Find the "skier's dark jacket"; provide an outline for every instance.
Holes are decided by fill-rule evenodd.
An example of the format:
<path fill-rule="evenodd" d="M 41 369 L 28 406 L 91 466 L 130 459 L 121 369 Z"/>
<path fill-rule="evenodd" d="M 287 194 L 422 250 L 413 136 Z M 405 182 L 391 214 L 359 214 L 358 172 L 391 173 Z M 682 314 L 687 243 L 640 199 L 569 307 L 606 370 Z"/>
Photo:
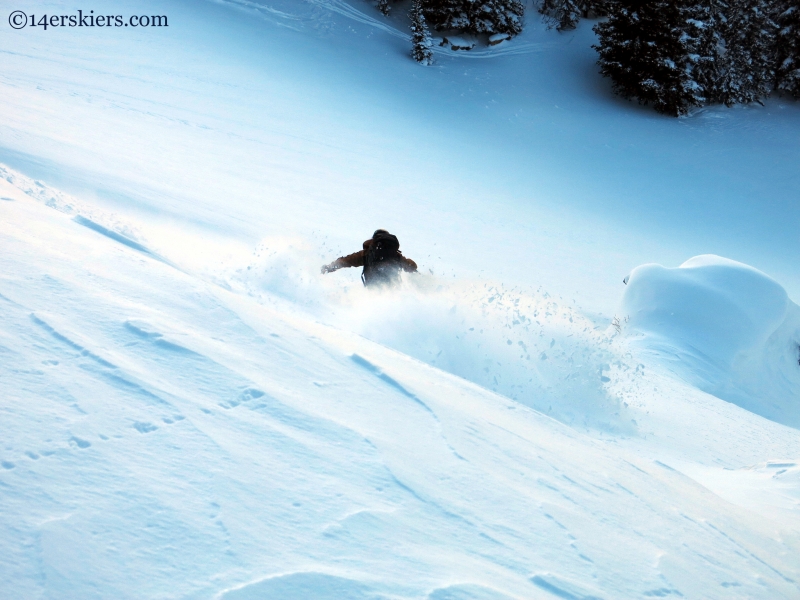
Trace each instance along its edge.
<path fill-rule="evenodd" d="M 407 272 L 417 272 L 417 266 L 414 261 L 403 256 L 399 249 L 399 243 L 396 237 L 381 229 L 375 231 L 372 238 L 363 242 L 362 250 L 337 259 L 333 262 L 322 267 L 322 274 L 332 272 L 342 268 L 353 267 L 363 267 L 362 280 L 366 286 L 377 284 L 392 283 L 401 269 Z M 378 244 L 388 242 L 396 249 L 390 252 L 379 263 L 374 260 L 373 244 Z"/>

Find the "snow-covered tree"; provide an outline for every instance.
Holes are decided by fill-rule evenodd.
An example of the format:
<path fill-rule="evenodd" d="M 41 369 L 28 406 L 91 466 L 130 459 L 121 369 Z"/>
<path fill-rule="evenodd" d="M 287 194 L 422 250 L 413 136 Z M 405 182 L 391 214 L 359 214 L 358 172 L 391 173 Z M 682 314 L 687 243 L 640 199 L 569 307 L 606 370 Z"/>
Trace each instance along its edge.
<path fill-rule="evenodd" d="M 574 29 L 581 18 L 605 16 L 608 12 L 611 0 L 542 0 L 538 11 L 547 17 L 551 25 L 559 31 Z"/>
<path fill-rule="evenodd" d="M 723 102 L 727 107 L 739 103 L 758 102 L 769 94 L 773 87 L 775 78 L 774 59 L 776 27 L 771 18 L 769 7 L 764 0 L 728 0 L 722 7 L 722 17 L 718 20 L 719 38 L 721 42 L 717 55 L 717 79 L 707 93 L 710 101 Z"/>
<path fill-rule="evenodd" d="M 796 0 L 780 0 L 778 4 L 776 18 L 778 30 L 776 44 L 776 88 L 791 95 L 796 98 L 800 98 L 800 6 Z"/>
<path fill-rule="evenodd" d="M 377 8 L 383 15 L 387 16 L 390 14 L 391 8 L 390 4 L 390 0 L 378 0 Z"/>
<path fill-rule="evenodd" d="M 546 16 L 549 21 L 549 25 L 554 27 L 559 31 L 574 29 L 580 19 L 583 15 L 580 6 L 579 0 L 544 0 L 540 6 L 539 12 Z"/>
<path fill-rule="evenodd" d="M 695 70 L 700 58 L 698 54 L 705 36 L 704 22 L 695 18 L 699 15 L 695 3 L 690 0 L 652 0 L 647 2 L 619 2 L 611 5 L 608 20 L 596 25 L 594 29 L 599 39 L 599 44 L 594 46 L 600 56 L 598 63 L 602 74 L 611 78 L 616 92 L 627 98 L 636 98 L 640 103 L 653 105 L 657 111 L 676 116 L 684 115 L 690 107 L 702 104 L 705 99 L 702 88 L 695 79 Z"/>
<path fill-rule="evenodd" d="M 425 65 L 429 65 L 433 63 L 432 43 L 430 35 L 423 12 L 422 4 L 422 0 L 413 0 L 409 16 L 411 20 L 412 42 L 412 57 L 419 63 Z"/>
<path fill-rule="evenodd" d="M 690 63 L 690 78 L 698 87 L 698 97 L 702 99 L 703 104 L 718 101 L 718 95 L 716 91 L 723 72 L 723 61 L 720 53 L 724 51 L 724 42 L 722 36 L 726 5 L 724 0 L 701 0 L 685 8 L 686 26 L 690 33 L 692 53 Z"/>
<path fill-rule="evenodd" d="M 583 0 L 581 6 L 584 18 L 595 18 L 605 16 L 609 13 L 610 7 L 616 0 Z"/>
<path fill-rule="evenodd" d="M 426 19 L 436 30 L 454 30 L 465 33 L 484 34 L 504 33 L 517 36 L 522 30 L 522 18 L 524 14 L 524 4 L 519 0 L 423 0 L 422 4 Z"/>

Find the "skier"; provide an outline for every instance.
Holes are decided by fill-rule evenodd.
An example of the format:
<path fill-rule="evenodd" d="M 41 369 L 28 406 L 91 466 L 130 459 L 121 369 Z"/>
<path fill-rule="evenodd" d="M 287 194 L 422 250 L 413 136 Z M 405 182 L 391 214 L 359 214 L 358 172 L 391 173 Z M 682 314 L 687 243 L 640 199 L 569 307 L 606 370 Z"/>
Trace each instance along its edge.
<path fill-rule="evenodd" d="M 393 284 L 398 280 L 400 270 L 408 272 L 417 272 L 417 266 L 414 261 L 403 256 L 399 249 L 399 242 L 397 237 L 382 229 L 377 229 L 371 238 L 363 242 L 363 249 L 354 253 L 337 259 L 333 262 L 322 267 L 321 272 L 324 274 L 348 267 L 363 267 L 362 280 L 365 286 Z"/>

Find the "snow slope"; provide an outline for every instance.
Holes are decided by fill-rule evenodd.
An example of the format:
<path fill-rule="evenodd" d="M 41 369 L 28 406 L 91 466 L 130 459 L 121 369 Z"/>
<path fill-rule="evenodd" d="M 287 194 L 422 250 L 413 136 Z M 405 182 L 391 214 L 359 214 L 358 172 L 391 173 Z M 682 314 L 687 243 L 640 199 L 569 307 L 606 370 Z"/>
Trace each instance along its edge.
<path fill-rule="evenodd" d="M 679 594 L 690 597 L 792 597 L 797 592 L 799 524 L 794 507 L 791 520 L 776 523 L 730 504 L 663 462 L 624 444 L 625 436 L 593 439 L 516 402 L 343 329 L 323 325 L 296 310 L 279 310 L 174 268 L 147 249 L 105 234 L 98 222 L 51 209 L 3 181 L 4 272 L 2 282 L 4 376 L 3 538 L 2 577 L 15 596 L 92 597 L 386 597 L 633 597 Z M 797 457 L 800 449 L 795 430 L 759 418 L 672 380 L 673 389 L 649 402 L 703 414 L 705 453 L 677 444 L 697 465 L 738 467 L 771 457 Z M 629 413 L 643 433 L 659 438 L 669 431 L 632 402 Z M 641 392 L 662 380 L 640 373 L 630 384 Z"/>
<path fill-rule="evenodd" d="M 169 31 L 26 30 L 3 37 L 0 149 L 0 440 L 0 598 L 642 598 L 794 598 L 800 593 L 800 443 L 797 433 L 797 277 L 789 262 L 797 173 L 791 169 L 800 117 L 796 106 L 771 100 L 766 109 L 712 109 L 685 121 L 670 121 L 613 99 L 593 72 L 589 30 L 562 37 L 534 23 L 520 39 L 464 56 L 437 49 L 438 66 L 423 70 L 407 60 L 401 14 L 386 22 L 362 2 L 265 0 L 255 3 L 140 3 L 142 13 L 170 14 Z M 356 247 L 378 224 L 399 232 L 404 250 L 424 268 L 392 293 L 367 292 L 354 271 L 319 276 L 319 264 Z M 710 251 L 755 264 L 776 278 L 731 260 L 700 256 L 673 270 L 648 264 L 634 270 L 626 288 L 619 280 L 638 263 L 674 264 Z M 17 9 L 70 13 L 68 5 L 19 3 Z M 126 3 L 108 2 L 123 15 L 133 11 Z"/>

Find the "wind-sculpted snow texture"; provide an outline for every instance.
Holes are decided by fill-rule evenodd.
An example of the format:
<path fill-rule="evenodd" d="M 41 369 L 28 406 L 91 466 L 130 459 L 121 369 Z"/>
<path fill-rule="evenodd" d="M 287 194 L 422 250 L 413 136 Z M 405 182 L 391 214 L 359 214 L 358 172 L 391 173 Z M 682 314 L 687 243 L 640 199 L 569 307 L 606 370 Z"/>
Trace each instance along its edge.
<path fill-rule="evenodd" d="M 2 577 L 22 598 L 44 592 L 54 596 L 281 598 L 434 598 L 712 596 L 795 595 L 799 576 L 796 509 L 782 509 L 791 518 L 781 525 L 728 503 L 667 464 L 687 457 L 657 450 L 661 427 L 647 415 L 652 406 L 719 413 L 702 427 L 719 431 L 724 443 L 704 435 L 705 456 L 680 443 L 712 480 L 722 466 L 756 464 L 757 457 L 799 454 L 795 431 L 741 412 L 673 379 L 664 393 L 650 393 L 650 407 L 637 406 L 636 393 L 664 383 L 630 360 L 612 328 L 600 332 L 576 311 L 541 293 L 527 296 L 511 290 L 438 288 L 434 277 L 393 294 L 374 294 L 353 286 L 338 294 L 330 280 L 303 271 L 304 252 L 290 242 L 264 242 L 250 263 L 231 273 L 230 284 L 221 286 L 158 260 L 143 238 L 136 247 L 80 223 L 5 182 L 1 240 L 6 250 L 1 290 L 4 400 L 3 517 Z M 547 403 L 551 415 L 596 435 L 587 436 L 525 406 Z M 741 434 L 761 440 L 743 444 Z M 620 412 L 623 396 L 632 404 Z"/>
<path fill-rule="evenodd" d="M 423 69 L 410 60 L 401 16 L 383 20 L 367 2 L 262 0 L 255 2 L 172 3 L 168 31 L 29 30 L 1 36 L 0 114 L 0 598 L 430 599 L 796 598 L 800 593 L 800 437 L 797 430 L 798 338 L 797 280 L 785 247 L 792 230 L 793 149 L 799 114 L 770 100 L 764 111 L 713 109 L 686 124 L 605 104 L 594 128 L 599 95 L 589 30 L 580 24 L 573 40 L 531 25 L 513 41 L 461 57 L 435 46 L 436 65 Z M 366 290 L 355 268 L 321 276 L 319 266 L 353 250 L 379 225 L 391 229 L 421 270 L 392 291 Z M 774 275 L 726 259 L 696 255 L 727 250 Z M 764 210 L 752 191 L 763 187 L 776 194 L 765 203 L 781 215 Z M 646 216 L 622 191 L 648 199 Z M 142 2 L 135 10 L 158 15 L 164 6 Z M 132 12 L 126 4 L 109 1 L 114 13 Z M 691 222 L 709 228 L 700 240 Z"/>

